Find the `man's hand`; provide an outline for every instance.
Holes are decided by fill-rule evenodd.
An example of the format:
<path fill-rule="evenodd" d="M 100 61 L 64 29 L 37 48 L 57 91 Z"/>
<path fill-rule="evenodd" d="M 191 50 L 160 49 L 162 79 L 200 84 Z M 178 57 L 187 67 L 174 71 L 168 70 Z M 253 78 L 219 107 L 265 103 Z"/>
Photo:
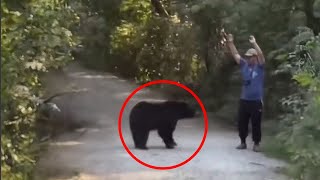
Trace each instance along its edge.
<path fill-rule="evenodd" d="M 227 36 L 226 34 L 226 38 L 228 42 L 233 42 L 234 40 L 233 35 L 232 34 L 228 34 Z"/>
<path fill-rule="evenodd" d="M 259 46 L 256 42 L 256 40 L 254 36 L 252 35 L 249 37 L 249 41 L 257 51 L 258 55 L 258 60 L 260 64 L 264 64 L 265 62 L 265 58 L 262 51 Z"/>
<path fill-rule="evenodd" d="M 253 44 L 254 43 L 256 43 L 255 37 L 252 35 L 250 35 L 249 40 L 249 42 Z"/>
<path fill-rule="evenodd" d="M 238 52 L 233 42 L 234 40 L 233 36 L 232 34 L 228 34 L 224 33 L 224 37 L 226 38 L 227 42 L 227 44 L 230 50 L 231 50 L 232 56 L 233 56 L 235 61 L 239 64 L 240 64 L 240 61 L 241 57 Z"/>

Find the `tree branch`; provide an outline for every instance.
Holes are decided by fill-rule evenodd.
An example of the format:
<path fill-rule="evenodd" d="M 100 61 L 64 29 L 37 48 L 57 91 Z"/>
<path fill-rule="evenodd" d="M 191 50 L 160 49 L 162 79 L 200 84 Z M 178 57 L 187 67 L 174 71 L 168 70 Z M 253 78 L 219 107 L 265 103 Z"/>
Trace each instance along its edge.
<path fill-rule="evenodd" d="M 169 14 L 164 7 L 161 1 L 159 0 L 151 0 L 151 3 L 155 9 L 156 14 L 157 13 L 161 16 L 169 17 L 170 16 Z"/>

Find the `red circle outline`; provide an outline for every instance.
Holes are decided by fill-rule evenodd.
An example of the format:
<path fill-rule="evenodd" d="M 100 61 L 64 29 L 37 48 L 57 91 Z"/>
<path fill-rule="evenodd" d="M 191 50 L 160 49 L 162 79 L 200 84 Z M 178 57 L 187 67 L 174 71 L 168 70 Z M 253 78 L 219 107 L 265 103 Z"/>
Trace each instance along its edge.
<path fill-rule="evenodd" d="M 153 169 L 162 170 L 168 170 L 180 167 L 180 166 L 184 165 L 193 159 L 200 151 L 203 146 L 207 136 L 208 128 L 208 119 L 206 111 L 204 106 L 200 99 L 194 92 L 184 85 L 174 81 L 168 80 L 155 80 L 142 85 L 135 89 L 127 98 L 123 104 L 121 109 L 120 112 L 118 122 L 118 130 L 121 141 L 125 149 L 130 155 L 132 158 L 141 164 L 145 166 Z M 196 99 L 200 106 L 202 110 L 204 118 L 205 124 L 204 132 L 202 140 L 200 145 L 197 149 L 189 158 L 182 162 L 178 164 L 170 166 L 154 166 L 146 163 L 138 159 L 129 149 L 126 144 L 122 135 L 122 125 L 121 127 L 123 113 L 126 106 L 130 99 L 139 91 L 144 88 L 156 84 L 168 84 L 175 85 L 184 89 L 187 91 Z"/>

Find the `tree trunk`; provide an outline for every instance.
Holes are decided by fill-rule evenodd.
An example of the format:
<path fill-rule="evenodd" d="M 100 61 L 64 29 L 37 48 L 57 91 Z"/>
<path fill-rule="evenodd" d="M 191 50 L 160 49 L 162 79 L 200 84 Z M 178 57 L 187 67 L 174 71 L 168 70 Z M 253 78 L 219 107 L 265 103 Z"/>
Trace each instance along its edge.
<path fill-rule="evenodd" d="M 316 18 L 313 13 L 314 11 L 313 5 L 315 1 L 316 0 L 305 0 L 304 3 L 304 11 L 306 15 L 307 19 L 307 26 L 313 30 L 316 36 L 320 31 L 320 18 Z"/>
<path fill-rule="evenodd" d="M 211 33 L 210 26 L 207 27 L 206 37 L 205 35 L 207 42 L 206 41 L 205 51 L 205 55 L 204 59 L 206 67 L 207 73 L 210 73 L 210 68 L 211 64 L 209 58 L 210 47 L 209 44 L 210 46 L 210 41 Z"/>

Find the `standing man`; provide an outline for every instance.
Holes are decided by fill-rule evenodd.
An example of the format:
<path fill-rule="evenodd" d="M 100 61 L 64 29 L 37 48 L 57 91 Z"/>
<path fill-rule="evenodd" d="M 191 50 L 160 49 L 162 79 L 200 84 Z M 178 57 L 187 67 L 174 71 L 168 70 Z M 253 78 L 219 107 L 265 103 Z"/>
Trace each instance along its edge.
<path fill-rule="evenodd" d="M 243 57 L 240 56 L 235 46 L 233 41 L 234 39 L 232 34 L 228 34 L 226 37 L 228 46 L 230 50 L 235 61 L 240 65 L 242 78 L 243 81 L 239 107 L 238 121 L 238 129 L 241 142 L 237 147 L 237 149 L 247 149 L 246 139 L 248 135 L 248 128 L 249 120 L 251 120 L 252 130 L 252 139 L 254 143 L 253 151 L 259 152 L 259 144 L 261 140 L 261 124 L 263 104 L 263 98 L 264 76 L 264 67 L 265 59 L 263 54 L 254 37 L 255 36 L 250 36 L 249 41 L 253 47 L 248 50 Z"/>

